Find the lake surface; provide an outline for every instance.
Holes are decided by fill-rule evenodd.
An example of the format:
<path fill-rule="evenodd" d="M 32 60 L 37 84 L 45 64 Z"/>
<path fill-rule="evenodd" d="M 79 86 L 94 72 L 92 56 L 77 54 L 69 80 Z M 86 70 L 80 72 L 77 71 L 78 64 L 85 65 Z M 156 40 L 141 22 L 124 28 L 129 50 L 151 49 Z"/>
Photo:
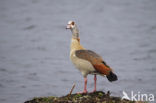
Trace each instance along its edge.
<path fill-rule="evenodd" d="M 156 0 L 81 0 L 77 1 L 71 0 L 0 0 L 0 103 L 21 103 L 34 97 L 43 96 L 59 96 L 66 95 L 70 90 L 74 82 L 77 83 L 73 93 L 83 90 L 83 78 L 79 71 L 74 67 L 70 61 L 69 56 L 71 33 L 69 30 L 65 30 L 66 25 L 69 20 L 74 20 L 78 25 L 80 33 L 81 43 L 85 48 L 90 49 L 100 54 L 103 58 L 114 70 L 118 76 L 118 81 L 111 83 L 105 78 L 98 76 L 97 86 L 97 90 L 101 90 L 107 92 L 109 89 L 113 95 L 122 96 L 122 91 L 126 91 L 129 95 L 133 91 L 136 93 L 140 92 L 141 93 L 154 94 L 156 97 Z M 88 78 L 88 91 L 92 91 L 93 87 L 93 77 L 91 74 Z"/>

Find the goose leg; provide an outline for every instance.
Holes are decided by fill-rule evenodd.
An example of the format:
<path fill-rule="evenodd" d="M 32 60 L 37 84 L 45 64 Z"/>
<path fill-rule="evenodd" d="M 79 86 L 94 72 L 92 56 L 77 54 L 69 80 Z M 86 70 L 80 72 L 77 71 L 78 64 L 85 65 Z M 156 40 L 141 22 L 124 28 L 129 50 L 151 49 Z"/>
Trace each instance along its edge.
<path fill-rule="evenodd" d="M 85 77 L 84 80 L 84 89 L 83 93 L 87 93 L 87 77 Z"/>
<path fill-rule="evenodd" d="M 96 84 L 97 78 L 95 73 L 94 78 L 94 88 L 93 92 L 96 92 Z"/>
<path fill-rule="evenodd" d="M 87 93 L 87 77 L 84 77 L 84 88 L 83 92 L 78 92 L 78 94 L 83 94 Z"/>

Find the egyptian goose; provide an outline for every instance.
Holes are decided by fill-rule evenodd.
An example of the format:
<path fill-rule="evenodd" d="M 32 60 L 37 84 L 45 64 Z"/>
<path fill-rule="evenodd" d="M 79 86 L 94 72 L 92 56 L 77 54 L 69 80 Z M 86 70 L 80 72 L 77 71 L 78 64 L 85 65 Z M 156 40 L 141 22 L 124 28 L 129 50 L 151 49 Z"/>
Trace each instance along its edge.
<path fill-rule="evenodd" d="M 66 29 L 70 29 L 72 33 L 71 45 L 70 50 L 70 58 L 72 62 L 76 67 L 77 68 L 79 69 L 82 74 L 84 78 L 84 89 L 82 93 L 87 93 L 87 75 L 89 74 L 93 74 L 94 76 L 94 88 L 93 92 L 97 91 L 96 90 L 96 83 L 97 77 L 96 79 L 96 74 L 98 74 L 102 76 L 106 76 L 107 78 L 110 82 L 118 80 L 117 79 L 116 73 L 115 75 L 112 70 L 104 61 L 101 56 L 94 52 L 90 50 L 86 50 L 81 44 L 80 46 L 79 30 L 78 30 L 77 26 L 74 21 L 69 21 L 67 25 Z"/>

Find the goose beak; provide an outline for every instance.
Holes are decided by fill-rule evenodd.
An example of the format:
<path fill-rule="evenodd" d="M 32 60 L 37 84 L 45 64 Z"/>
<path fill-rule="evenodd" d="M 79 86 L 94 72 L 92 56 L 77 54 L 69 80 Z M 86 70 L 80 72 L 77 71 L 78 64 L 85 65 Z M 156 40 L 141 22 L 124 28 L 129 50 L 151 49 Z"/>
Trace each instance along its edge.
<path fill-rule="evenodd" d="M 70 29 L 72 27 L 68 24 L 66 27 L 66 29 Z"/>

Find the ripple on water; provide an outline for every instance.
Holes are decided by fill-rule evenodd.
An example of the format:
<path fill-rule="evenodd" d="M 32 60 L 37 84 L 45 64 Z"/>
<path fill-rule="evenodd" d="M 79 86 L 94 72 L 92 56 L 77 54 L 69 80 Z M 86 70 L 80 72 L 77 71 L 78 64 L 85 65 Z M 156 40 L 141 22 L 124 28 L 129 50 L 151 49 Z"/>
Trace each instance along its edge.
<path fill-rule="evenodd" d="M 7 70 L 5 69 L 6 68 L 0 67 L 0 72 L 7 72 Z"/>
<path fill-rule="evenodd" d="M 32 81 L 32 80 L 35 81 L 39 81 L 39 77 L 38 77 L 37 73 L 30 73 L 27 75 L 27 79 L 28 79 Z"/>
<path fill-rule="evenodd" d="M 28 26 L 24 28 L 22 29 L 24 30 L 31 30 L 37 27 L 35 26 L 37 25 L 32 25 L 34 24 Z"/>
<path fill-rule="evenodd" d="M 156 53 L 156 49 L 151 49 L 147 51 L 149 52 L 147 53 Z"/>

